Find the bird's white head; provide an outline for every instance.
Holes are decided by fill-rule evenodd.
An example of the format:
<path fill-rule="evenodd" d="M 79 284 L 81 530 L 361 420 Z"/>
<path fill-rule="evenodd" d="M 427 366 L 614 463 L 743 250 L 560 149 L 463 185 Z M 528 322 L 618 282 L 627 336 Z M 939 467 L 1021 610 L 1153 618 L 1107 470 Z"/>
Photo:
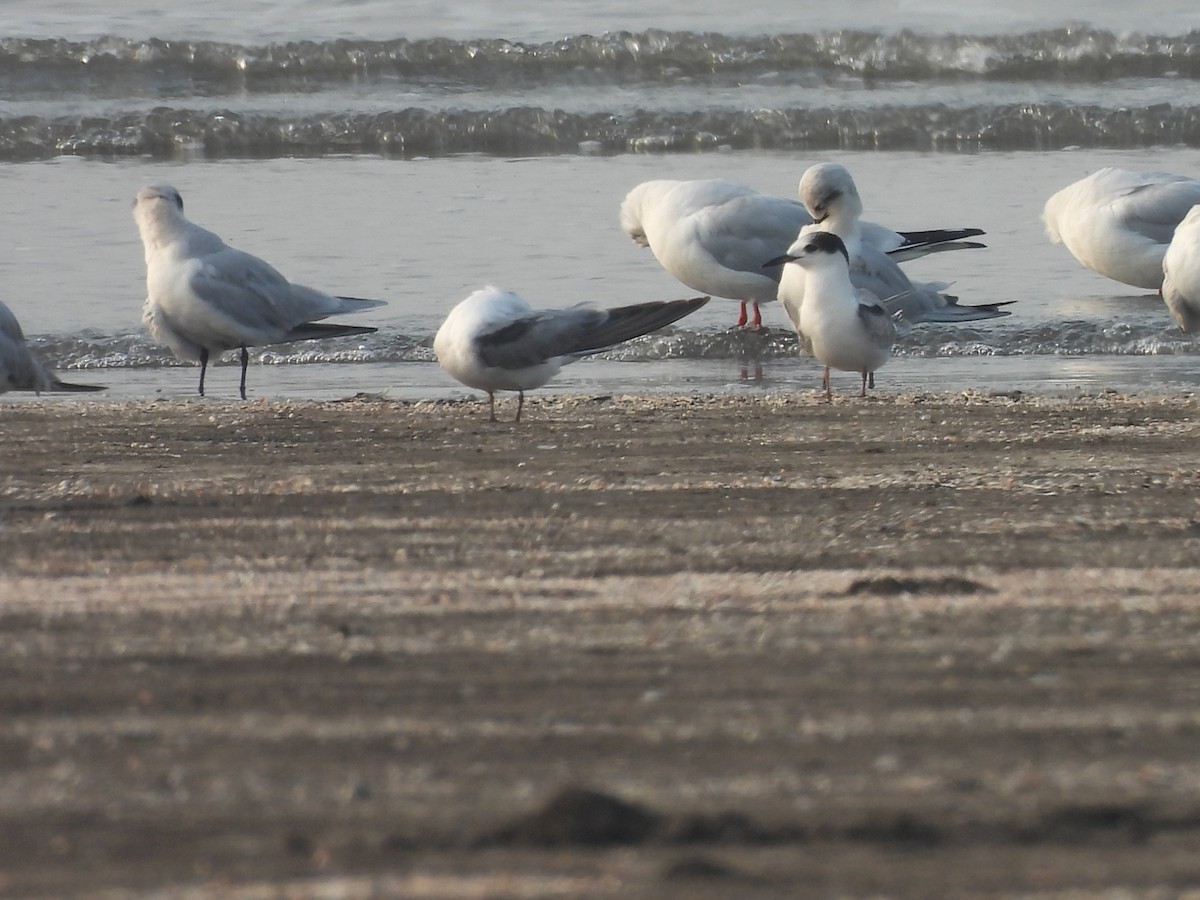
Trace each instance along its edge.
<path fill-rule="evenodd" d="M 147 244 L 159 241 L 167 237 L 179 223 L 186 221 L 183 215 L 183 202 L 180 194 L 173 186 L 162 184 L 147 185 L 140 189 L 133 203 L 133 214 L 143 240 Z"/>
<path fill-rule="evenodd" d="M 820 163 L 807 169 L 800 180 L 799 187 L 800 200 L 816 223 L 820 224 L 831 218 L 836 219 L 856 218 L 862 214 L 863 205 L 852 177 L 845 167 L 832 163 Z"/>
<path fill-rule="evenodd" d="M 655 180 L 641 183 L 628 192 L 621 205 L 620 212 L 620 220 L 622 231 L 636 243 L 643 247 L 649 247 L 649 239 L 646 232 L 647 203 L 652 205 L 676 183 L 664 180 Z"/>

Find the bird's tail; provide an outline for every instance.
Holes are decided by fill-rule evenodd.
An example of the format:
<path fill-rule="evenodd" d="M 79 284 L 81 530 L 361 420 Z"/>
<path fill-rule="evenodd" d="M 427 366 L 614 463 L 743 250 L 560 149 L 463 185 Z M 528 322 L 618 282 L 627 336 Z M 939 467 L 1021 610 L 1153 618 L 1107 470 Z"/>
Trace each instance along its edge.
<path fill-rule="evenodd" d="M 905 313 L 902 301 L 894 303 L 890 299 L 884 302 L 890 313 L 903 319 L 911 324 L 932 322 L 937 323 L 952 324 L 1010 316 L 1012 311 L 1000 308 L 1010 305 L 1016 301 L 1008 301 L 975 305 L 960 305 L 954 297 L 945 297 L 949 302 L 941 306 L 921 308 L 914 312 Z"/>
<path fill-rule="evenodd" d="M 664 327 L 688 315 L 702 307 L 710 300 L 708 296 L 670 301 L 655 301 L 609 309 L 603 322 L 588 330 L 571 352 L 579 355 L 601 350 L 612 345 L 640 336 Z"/>
<path fill-rule="evenodd" d="M 369 299 L 341 296 L 336 298 L 352 305 L 343 311 L 349 312 L 375 308 L 387 305 L 387 301 L 375 299 Z"/>

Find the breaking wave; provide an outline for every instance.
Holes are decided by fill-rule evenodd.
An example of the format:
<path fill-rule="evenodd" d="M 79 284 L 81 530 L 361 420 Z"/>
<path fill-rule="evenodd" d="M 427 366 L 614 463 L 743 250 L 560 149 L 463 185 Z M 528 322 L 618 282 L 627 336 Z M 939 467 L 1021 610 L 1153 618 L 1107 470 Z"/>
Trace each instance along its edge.
<path fill-rule="evenodd" d="M 1083 28 L 988 36 L 842 31 L 747 38 L 684 32 L 621 32 L 534 44 L 500 40 L 412 40 L 299 42 L 262 46 L 206 42 L 106 38 L 89 41 L 0 39 L 0 160 L 42 159 L 61 155 L 237 158 L 369 154 L 407 158 L 472 153 L 513 156 L 585 153 L 689 152 L 719 149 L 826 150 L 1046 150 L 1071 146 L 1131 148 L 1159 145 L 1200 146 L 1200 107 L 1192 102 L 1200 75 L 1200 31 L 1178 36 L 1129 35 Z"/>

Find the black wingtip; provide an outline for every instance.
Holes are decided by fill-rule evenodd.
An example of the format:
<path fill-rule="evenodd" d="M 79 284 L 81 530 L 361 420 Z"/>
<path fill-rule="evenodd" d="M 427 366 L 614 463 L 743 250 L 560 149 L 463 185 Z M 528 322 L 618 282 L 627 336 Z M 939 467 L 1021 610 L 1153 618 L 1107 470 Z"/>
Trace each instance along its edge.
<path fill-rule="evenodd" d="M 309 340 L 348 336 L 362 335 L 376 333 L 379 329 L 368 326 L 344 325 L 333 323 L 306 323 L 295 328 L 283 337 L 278 343 L 282 343 L 303 340 Z"/>
<path fill-rule="evenodd" d="M 56 379 L 52 389 L 55 392 L 73 392 L 77 393 L 88 392 L 95 392 L 107 390 L 107 385 L 102 385 L 80 384 L 63 382 Z"/>

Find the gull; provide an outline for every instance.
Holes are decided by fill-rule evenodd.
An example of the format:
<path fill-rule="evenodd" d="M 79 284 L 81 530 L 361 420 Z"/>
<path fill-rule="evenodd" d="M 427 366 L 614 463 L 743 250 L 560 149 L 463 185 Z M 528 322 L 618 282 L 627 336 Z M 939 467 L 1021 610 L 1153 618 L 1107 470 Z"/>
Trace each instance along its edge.
<path fill-rule="evenodd" d="M 43 365 L 30 351 L 18 321 L 7 305 L 0 301 L 0 393 L 12 391 L 57 392 L 92 392 L 106 389 L 101 385 L 83 385 L 63 382 Z"/>
<path fill-rule="evenodd" d="M 1168 173 L 1138 172 L 1107 166 L 1060 190 L 1047 200 L 1042 214 L 1046 232 L 1052 243 L 1062 243 L 1080 263 L 1102 275 L 1122 283 L 1150 290 L 1159 290 L 1163 282 L 1163 259 L 1176 227 L 1193 206 L 1200 201 L 1200 181 Z"/>
<path fill-rule="evenodd" d="M 1163 258 L 1164 281 L 1162 287 L 1163 298 L 1181 330 L 1187 334 L 1200 330 L 1200 204 L 1193 206 L 1176 228 L 1171 242 Z"/>
<path fill-rule="evenodd" d="M 203 397 L 206 370 L 210 355 L 241 348 L 240 396 L 246 398 L 247 347 L 311 339 L 374 333 L 376 328 L 315 322 L 334 314 L 356 312 L 384 305 L 384 301 L 333 296 L 291 282 L 262 259 L 228 246 L 217 235 L 189 221 L 183 214 L 183 201 L 178 191 L 166 184 L 144 186 L 137 195 L 133 212 L 145 250 L 148 295 L 143 308 L 143 320 L 155 338 L 169 346 L 177 358 L 201 362 L 199 393 Z"/>
<path fill-rule="evenodd" d="M 979 228 L 947 229 L 900 233 L 861 219 L 863 204 L 852 176 L 845 167 L 830 162 L 809 167 L 801 178 L 799 189 L 801 200 L 815 221 L 800 232 L 821 231 L 836 234 L 846 247 L 850 263 L 850 278 L 856 288 L 865 289 L 884 301 L 890 314 L 901 314 L 909 324 L 924 322 L 956 323 L 1007 316 L 1006 302 L 975 305 L 960 305 L 957 298 L 942 292 L 950 285 L 943 283 L 913 283 L 897 262 L 950 250 L 984 248 L 985 244 L 965 239 L 983 234 Z M 805 279 L 798 277 L 783 304 L 794 326 L 803 295 Z"/>
<path fill-rule="evenodd" d="M 737 328 L 747 325 L 747 302 L 753 306 L 752 328 L 761 328 L 760 304 L 775 300 L 778 286 L 778 273 L 763 271 L 762 260 L 779 255 L 793 242 L 801 227 L 813 221 L 799 202 L 760 193 L 746 186 L 721 180 L 654 180 L 640 183 L 627 194 L 620 208 L 621 229 L 637 244 L 649 248 L 662 266 L 684 285 L 706 294 L 740 301 Z"/>
<path fill-rule="evenodd" d="M 488 392 L 491 421 L 496 421 L 494 393 L 499 390 L 518 391 L 519 397 L 515 421 L 519 423 L 525 391 L 545 385 L 559 372 L 562 366 L 621 342 L 664 327 L 702 307 L 709 298 L 651 302 L 610 309 L 600 309 L 583 304 L 563 309 L 534 309 L 519 295 L 490 286 L 475 291 L 453 308 L 435 336 L 432 346 L 440 366 L 464 385 Z"/>
<path fill-rule="evenodd" d="M 864 246 L 888 255 L 896 262 L 911 260 L 933 253 L 962 249 L 983 249 L 986 245 L 965 239 L 985 234 L 980 228 L 940 229 L 910 232 L 897 232 L 876 223 L 860 221 L 864 208 L 854 180 L 845 167 L 835 163 L 821 163 L 809 167 L 802 176 L 799 186 L 800 199 L 816 225 L 829 224 L 825 230 L 838 234 L 845 244 L 848 239 L 861 242 Z"/>
<path fill-rule="evenodd" d="M 780 270 L 764 270 L 762 262 L 785 253 L 803 227 L 813 224 L 813 217 L 803 203 L 761 193 L 746 186 L 721 180 L 654 180 L 641 183 L 628 192 L 619 210 L 622 229 L 635 243 L 650 248 L 659 263 L 674 277 L 692 289 L 711 295 L 740 301 L 737 327 L 747 325 L 747 302 L 753 305 L 752 328 L 762 327 L 759 305 L 777 299 Z M 947 249 L 984 246 L 961 239 L 983 233 L 978 228 L 949 231 L 897 232 L 872 223 L 860 223 L 865 242 L 885 257 L 880 265 L 907 281 L 894 262 L 887 262 L 887 254 L 902 261 Z M 951 298 L 936 296 L 931 290 L 927 296 L 907 301 L 915 317 L 918 306 L 927 307 L 927 318 L 940 321 L 959 321 L 1005 315 L 992 305 L 985 307 L 957 307 Z M 851 179 L 849 185 L 852 195 L 833 208 L 837 211 L 858 198 Z M 900 294 L 908 288 L 876 286 L 884 295 Z"/>
<path fill-rule="evenodd" d="M 862 379 L 861 397 L 865 397 L 869 379 L 873 380 L 873 373 L 889 359 L 897 334 L 896 325 L 888 311 L 874 294 L 853 285 L 850 275 L 850 256 L 843 241 L 833 232 L 812 231 L 802 234 L 783 256 L 773 260 L 771 264 L 800 269 L 804 283 L 804 297 L 794 320 L 800 344 L 825 366 L 823 384 L 827 399 L 832 399 L 830 368 L 861 373 Z M 781 285 L 781 300 L 786 289 Z"/>

